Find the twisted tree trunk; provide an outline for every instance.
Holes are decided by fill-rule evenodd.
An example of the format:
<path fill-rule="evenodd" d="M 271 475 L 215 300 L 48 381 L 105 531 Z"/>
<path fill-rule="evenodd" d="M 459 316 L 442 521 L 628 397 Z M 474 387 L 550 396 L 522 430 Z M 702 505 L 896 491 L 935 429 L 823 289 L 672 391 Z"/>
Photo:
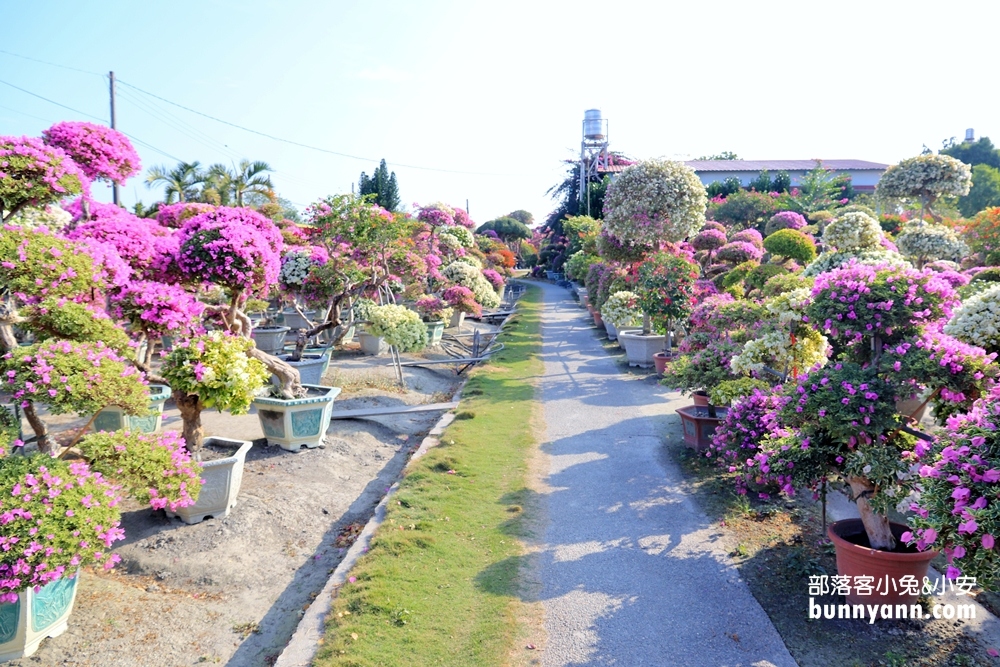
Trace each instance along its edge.
<path fill-rule="evenodd" d="M 866 499 L 876 492 L 875 485 L 868 479 L 861 477 L 851 477 L 846 480 L 850 486 L 869 540 L 870 546 L 874 549 L 889 551 L 895 547 L 895 539 L 892 533 L 888 517 L 875 512 Z"/>
<path fill-rule="evenodd" d="M 34 405 L 30 400 L 23 407 L 24 414 L 36 435 L 36 440 L 39 451 L 54 456 L 57 450 L 57 445 L 48 432 L 46 424 L 40 419 L 35 410 Z"/>
<path fill-rule="evenodd" d="M 200 417 L 203 407 L 199 397 L 195 394 L 189 394 L 182 392 L 174 392 L 173 397 L 183 420 L 182 435 L 184 439 L 186 448 L 191 454 L 201 449 L 204 433 Z"/>

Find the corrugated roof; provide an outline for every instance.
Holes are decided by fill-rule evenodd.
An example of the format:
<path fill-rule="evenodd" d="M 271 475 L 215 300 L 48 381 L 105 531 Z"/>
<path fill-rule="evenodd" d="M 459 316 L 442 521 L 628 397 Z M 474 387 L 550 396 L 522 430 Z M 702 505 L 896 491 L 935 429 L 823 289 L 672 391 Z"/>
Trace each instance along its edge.
<path fill-rule="evenodd" d="M 748 171 L 757 172 L 765 170 L 770 172 L 789 171 L 807 171 L 816 167 L 816 160 L 691 160 L 684 163 L 697 172 L 718 171 Z M 833 159 L 821 161 L 825 168 L 839 170 L 862 170 L 883 171 L 887 169 L 889 165 L 867 161 L 851 159 Z"/>
<path fill-rule="evenodd" d="M 613 165 L 602 166 L 597 169 L 598 173 L 619 173 L 631 165 L 619 164 L 611 164 Z"/>

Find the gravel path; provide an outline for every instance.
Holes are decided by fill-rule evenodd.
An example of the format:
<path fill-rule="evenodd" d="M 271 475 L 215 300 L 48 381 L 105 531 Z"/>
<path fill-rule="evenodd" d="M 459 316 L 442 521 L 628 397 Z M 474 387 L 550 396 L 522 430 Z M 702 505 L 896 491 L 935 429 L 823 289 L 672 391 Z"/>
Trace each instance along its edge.
<path fill-rule="evenodd" d="M 675 394 L 623 374 L 595 339 L 590 318 L 561 288 L 543 284 L 546 302 L 543 324 L 545 374 L 539 382 L 546 424 L 542 449 L 549 463 L 542 500 L 548 521 L 536 563 L 548 640 L 540 662 L 547 667 L 615 665 L 642 666 L 792 666 L 796 664 L 769 620 L 726 555 L 723 535 L 680 489 L 682 474 L 666 453 L 665 438 L 680 439 L 680 425 L 673 409 L 688 402 Z"/>

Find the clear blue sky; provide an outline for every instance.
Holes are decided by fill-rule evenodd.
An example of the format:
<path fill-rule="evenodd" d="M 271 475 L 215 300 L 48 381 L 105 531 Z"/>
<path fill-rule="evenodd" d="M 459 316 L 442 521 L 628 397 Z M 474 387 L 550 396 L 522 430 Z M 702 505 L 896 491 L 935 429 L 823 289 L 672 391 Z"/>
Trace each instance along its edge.
<path fill-rule="evenodd" d="M 118 127 L 150 145 L 137 145 L 145 167 L 176 162 L 148 146 L 186 161 L 229 162 L 244 157 L 270 162 L 278 192 L 300 206 L 349 189 L 362 170 L 371 173 L 383 156 L 397 175 L 404 203 L 469 202 L 473 219 L 481 222 L 522 207 L 542 219 L 553 207 L 544 192 L 563 177 L 562 160 L 578 154 L 583 110 L 597 106 L 610 121 L 611 148 L 639 157 L 691 158 L 730 149 L 745 158 L 857 158 L 892 163 L 971 128 L 1000 142 L 1000 90 L 992 32 L 1000 21 L 1000 2 L 930 2 L 594 2 L 551 0 L 489 2 L 426 0 L 367 2 L 271 0 L 179 0 L 168 3 L 110 1 L 0 0 L 1 50 L 101 74 L 57 68 L 0 53 L 0 79 L 104 120 L 108 117 L 106 73 L 175 102 L 262 132 L 364 158 L 357 160 L 286 145 L 208 120 L 119 86 Z M 0 135 L 37 135 L 55 120 L 89 119 L 0 84 Z M 136 177 L 123 190 L 124 203 L 159 198 Z M 415 170 L 404 164 L 466 173 Z"/>

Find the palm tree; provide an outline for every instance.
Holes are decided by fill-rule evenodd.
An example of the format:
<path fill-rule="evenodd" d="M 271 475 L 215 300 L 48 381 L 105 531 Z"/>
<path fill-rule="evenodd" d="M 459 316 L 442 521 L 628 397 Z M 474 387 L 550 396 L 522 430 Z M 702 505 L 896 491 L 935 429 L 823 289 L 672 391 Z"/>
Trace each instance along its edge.
<path fill-rule="evenodd" d="M 162 183 L 165 187 L 165 204 L 173 203 L 175 195 L 181 203 L 197 197 L 197 186 L 205 181 L 205 176 L 200 170 L 200 163 L 196 161 L 191 163 L 181 162 L 174 168 L 168 171 L 166 166 L 152 166 L 147 173 L 146 181 L 147 188 Z"/>
<path fill-rule="evenodd" d="M 243 158 L 234 172 L 228 172 L 230 190 L 236 201 L 236 206 L 243 206 L 243 196 L 248 193 L 258 193 L 273 198 L 273 184 L 269 176 L 263 174 L 272 170 L 266 162 L 260 161 L 252 162 Z"/>
<path fill-rule="evenodd" d="M 202 199 L 209 203 L 225 206 L 229 206 L 232 202 L 233 188 L 233 173 L 223 164 L 217 163 L 210 166 L 205 173 L 205 179 L 201 195 Z"/>

